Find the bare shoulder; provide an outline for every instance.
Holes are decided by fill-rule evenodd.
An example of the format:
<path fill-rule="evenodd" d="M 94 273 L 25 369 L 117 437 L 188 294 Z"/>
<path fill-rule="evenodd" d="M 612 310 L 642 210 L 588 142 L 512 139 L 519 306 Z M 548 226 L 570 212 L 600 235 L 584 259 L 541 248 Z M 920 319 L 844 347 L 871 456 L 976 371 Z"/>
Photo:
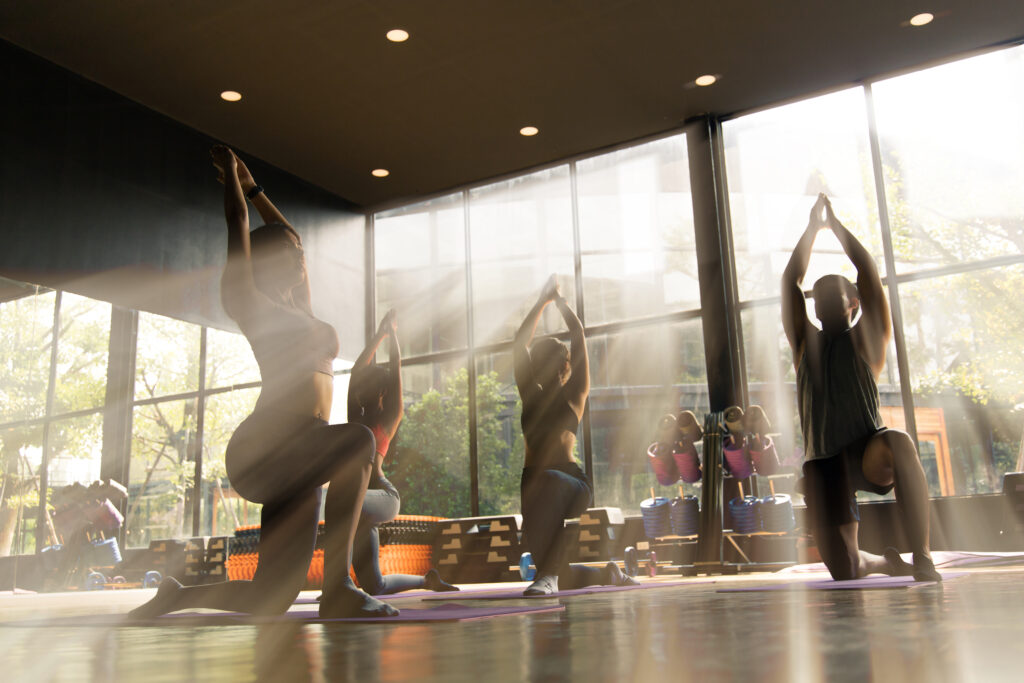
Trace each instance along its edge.
<path fill-rule="evenodd" d="M 871 368 L 876 380 L 884 370 L 888 340 L 884 335 L 863 324 L 863 317 L 851 330 L 851 339 L 857 355 Z"/>

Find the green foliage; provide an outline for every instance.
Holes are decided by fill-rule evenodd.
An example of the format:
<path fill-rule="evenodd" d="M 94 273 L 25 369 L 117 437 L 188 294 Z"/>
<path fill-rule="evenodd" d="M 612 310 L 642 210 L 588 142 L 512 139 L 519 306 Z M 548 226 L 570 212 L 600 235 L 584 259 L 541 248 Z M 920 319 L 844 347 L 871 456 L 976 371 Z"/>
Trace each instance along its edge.
<path fill-rule="evenodd" d="M 0 421 L 7 422 L 43 416 L 49 373 L 55 295 L 52 291 L 7 302 L 0 306 Z"/>
<path fill-rule="evenodd" d="M 462 369 L 448 377 L 442 390 L 430 390 L 408 408 L 388 460 L 384 464 L 386 474 L 401 491 L 403 513 L 458 517 L 470 514 L 468 395 L 468 372 Z M 519 424 L 520 402 L 508 391 L 503 391 L 496 372 L 477 376 L 478 455 L 481 497 L 480 514 L 493 514 L 519 511 L 518 489 L 524 448 Z"/>

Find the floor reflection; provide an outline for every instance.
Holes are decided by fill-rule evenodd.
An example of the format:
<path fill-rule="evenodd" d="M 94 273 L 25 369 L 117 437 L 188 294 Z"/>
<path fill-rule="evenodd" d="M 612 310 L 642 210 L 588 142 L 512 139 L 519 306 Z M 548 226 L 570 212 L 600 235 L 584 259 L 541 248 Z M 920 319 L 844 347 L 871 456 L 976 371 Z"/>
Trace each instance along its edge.
<path fill-rule="evenodd" d="M 1018 680 L 1024 633 L 1024 595 L 1019 588 L 1024 571 L 976 573 L 940 587 L 886 590 L 715 593 L 716 584 L 595 595 L 565 600 L 566 611 L 459 623 L 378 625 L 275 623 L 253 626 L 128 628 L 0 627 L 0 671 L 4 680 L 89 680 L 376 681 L 626 681 L 905 681 Z"/>

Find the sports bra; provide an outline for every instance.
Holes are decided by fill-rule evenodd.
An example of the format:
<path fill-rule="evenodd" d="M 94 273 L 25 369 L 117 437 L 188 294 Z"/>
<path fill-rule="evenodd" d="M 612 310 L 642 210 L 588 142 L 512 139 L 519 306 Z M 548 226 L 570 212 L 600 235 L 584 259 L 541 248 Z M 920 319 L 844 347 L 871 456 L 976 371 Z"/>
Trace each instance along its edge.
<path fill-rule="evenodd" d="M 537 454 L 543 453 L 551 441 L 560 441 L 560 434 L 564 431 L 576 435 L 579 425 L 579 419 L 560 389 L 550 394 L 539 388 L 529 400 L 524 400 L 521 421 L 525 441 L 531 452 Z"/>
<path fill-rule="evenodd" d="M 333 361 L 339 350 L 338 335 L 331 325 L 300 311 L 288 311 L 279 314 L 272 320 L 263 320 L 256 324 L 252 330 L 246 330 L 251 345 L 265 383 L 275 383 L 278 374 L 284 373 L 294 378 L 296 374 L 321 373 L 333 377 Z"/>
<path fill-rule="evenodd" d="M 390 442 L 390 438 L 381 426 L 375 425 L 370 428 L 376 440 L 376 453 L 382 457 L 386 457 Z"/>

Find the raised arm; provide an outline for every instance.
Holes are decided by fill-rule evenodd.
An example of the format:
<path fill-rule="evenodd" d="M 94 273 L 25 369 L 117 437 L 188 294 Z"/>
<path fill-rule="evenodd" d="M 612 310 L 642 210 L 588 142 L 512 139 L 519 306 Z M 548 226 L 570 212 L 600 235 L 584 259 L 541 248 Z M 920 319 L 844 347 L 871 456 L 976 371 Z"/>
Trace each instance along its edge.
<path fill-rule="evenodd" d="M 349 410 L 351 415 L 354 408 L 359 407 L 357 398 L 360 392 L 362 383 L 365 379 L 365 370 L 374 363 L 377 351 L 381 343 L 388 337 L 395 311 L 391 310 L 382 319 L 373 337 L 354 362 L 351 372 L 348 395 Z"/>
<path fill-rule="evenodd" d="M 590 390 L 589 367 L 589 361 L 583 325 L 578 317 L 559 293 L 555 299 L 555 303 L 568 327 L 570 339 L 570 353 L 571 373 L 566 386 L 570 401 L 580 414 Z"/>
<path fill-rule="evenodd" d="M 861 316 L 854 329 L 859 349 L 877 376 L 884 370 L 886 349 L 892 335 L 891 319 L 882 283 L 874 260 L 870 253 L 856 238 L 834 215 L 830 202 L 826 197 L 824 201 L 827 225 L 836 236 L 846 254 L 857 270 L 857 285 Z"/>
<path fill-rule="evenodd" d="M 525 398 L 536 389 L 537 383 L 533 373 L 529 348 L 544 309 L 557 295 L 557 283 L 553 274 L 544 286 L 539 298 L 529 312 L 515 335 L 513 344 L 514 375 L 521 398 Z"/>
<path fill-rule="evenodd" d="M 231 149 L 223 145 L 216 145 L 211 150 L 211 156 L 224 185 L 224 209 L 228 232 L 228 250 L 227 259 L 221 281 L 221 294 L 223 307 L 230 317 L 241 324 L 243 319 L 249 316 L 251 305 L 260 297 L 253 278 L 249 237 L 248 212 L 238 174 L 238 161 Z"/>
<path fill-rule="evenodd" d="M 796 246 L 783 273 L 781 284 L 781 303 L 783 327 L 793 353 L 793 366 L 799 366 L 806 340 L 811 324 L 807 316 L 802 284 L 807 271 L 812 250 L 818 232 L 824 225 L 822 214 L 824 195 L 820 194 L 811 210 L 808 225 Z"/>
<path fill-rule="evenodd" d="M 393 436 L 404 414 L 404 405 L 401 372 L 401 354 L 399 342 L 397 336 L 397 319 L 394 309 L 385 318 L 388 322 L 387 334 L 389 342 L 389 385 L 384 400 L 384 418 L 387 422 L 390 433 L 389 436 Z"/>
<path fill-rule="evenodd" d="M 242 191 L 252 202 L 254 207 L 260 215 L 264 223 L 280 223 L 291 226 L 281 213 L 269 199 L 263 189 L 254 179 L 247 167 L 241 159 L 237 159 L 238 176 Z M 254 190 L 259 188 L 258 192 Z"/>
<path fill-rule="evenodd" d="M 239 181 L 244 194 L 253 204 L 265 224 L 276 223 L 282 224 L 294 229 L 282 214 L 270 200 L 264 190 L 254 179 L 244 162 L 236 157 Z M 292 301 L 303 310 L 312 315 L 310 284 L 308 278 L 291 290 Z"/>

